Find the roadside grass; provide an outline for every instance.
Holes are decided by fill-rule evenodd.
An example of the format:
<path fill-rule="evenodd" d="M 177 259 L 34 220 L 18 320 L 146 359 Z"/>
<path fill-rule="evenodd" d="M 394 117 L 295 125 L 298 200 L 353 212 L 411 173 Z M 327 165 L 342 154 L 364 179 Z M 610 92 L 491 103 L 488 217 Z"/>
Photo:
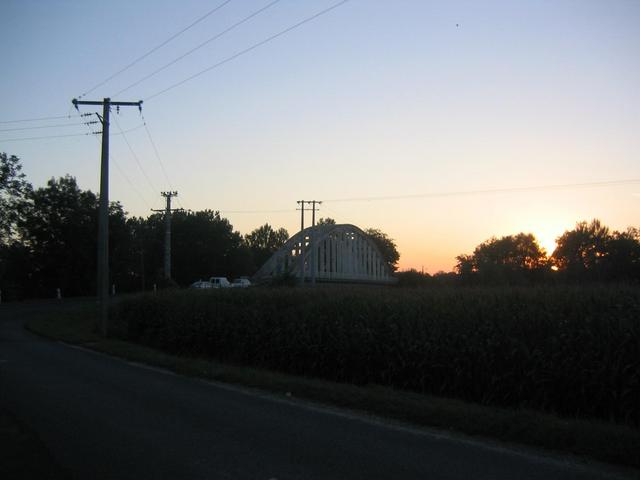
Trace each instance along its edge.
<path fill-rule="evenodd" d="M 185 375 L 262 390 L 289 397 L 308 400 L 330 406 L 339 407 L 408 423 L 481 438 L 541 448 L 558 453 L 567 453 L 609 463 L 640 468 L 640 430 L 604 421 L 563 418 L 528 410 L 506 409 L 485 406 L 452 399 L 403 391 L 376 385 L 359 386 L 332 382 L 259 369 L 219 363 L 207 359 L 176 356 L 133 343 L 111 338 L 103 339 L 98 334 L 95 305 L 81 304 L 75 307 L 47 314 L 38 314 L 28 318 L 27 327 L 30 331 L 51 338 L 78 345 L 135 362 L 162 368 Z"/>
<path fill-rule="evenodd" d="M 35 433 L 6 410 L 0 409 L 0 478 L 9 479 L 27 479 L 36 478 L 46 480 L 59 480 L 71 478 L 69 473 L 62 469 L 53 458 L 44 444 Z"/>

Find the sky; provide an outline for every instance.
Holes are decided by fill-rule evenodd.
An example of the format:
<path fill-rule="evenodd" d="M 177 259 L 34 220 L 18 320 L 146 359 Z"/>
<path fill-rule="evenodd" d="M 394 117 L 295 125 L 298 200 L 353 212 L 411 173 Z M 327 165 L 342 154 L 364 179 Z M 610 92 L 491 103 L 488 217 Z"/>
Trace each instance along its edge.
<path fill-rule="evenodd" d="M 37 188 L 53 177 L 72 174 L 83 189 L 99 190 L 100 138 L 81 122 L 94 119 L 77 114 L 100 111 L 92 106 L 73 110 L 72 98 L 87 100 L 144 101 L 142 114 L 130 106 L 112 110 L 110 198 L 121 202 L 129 215 L 144 216 L 165 205 L 160 191 L 178 190 L 176 207 L 219 210 L 243 235 L 266 222 L 294 233 L 301 227 L 296 200 L 323 200 L 317 216 L 384 231 L 398 243 L 401 269 L 416 268 L 431 273 L 453 269 L 456 255 L 470 252 L 489 237 L 532 232 L 549 252 L 556 238 L 579 221 L 597 218 L 614 230 L 640 225 L 640 1 L 469 1 L 383 0 L 256 0 L 176 1 L 4 0 L 0 4 L 0 60 L 0 151 L 20 157 L 26 176 Z M 264 43 L 269 38 L 333 6 L 338 6 Z M 163 69 L 158 70 L 213 37 L 212 41 Z"/>

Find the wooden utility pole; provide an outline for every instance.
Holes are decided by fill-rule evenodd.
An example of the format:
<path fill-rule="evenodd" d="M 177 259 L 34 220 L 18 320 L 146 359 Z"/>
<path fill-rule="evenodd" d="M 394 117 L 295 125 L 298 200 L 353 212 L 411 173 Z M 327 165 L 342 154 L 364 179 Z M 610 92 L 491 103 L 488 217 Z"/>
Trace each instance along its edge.
<path fill-rule="evenodd" d="M 304 256 L 304 245 L 305 241 L 303 232 L 304 230 L 304 216 L 305 206 L 306 200 L 301 200 L 296 202 L 301 206 L 300 211 L 301 209 L 301 223 L 300 244 L 300 248 L 299 252 L 300 258 L 300 283 L 303 284 L 305 280 L 304 275 L 305 271 Z"/>
<path fill-rule="evenodd" d="M 102 124 L 101 174 L 100 179 L 99 212 L 97 266 L 97 294 L 100 306 L 101 331 L 103 336 L 107 337 L 109 290 L 108 222 L 109 200 L 109 138 L 110 110 L 111 106 L 137 106 L 141 112 L 143 102 L 114 102 L 105 97 L 102 101 L 81 101 L 74 98 L 72 102 L 76 109 L 81 105 L 101 105 L 103 109 L 102 116 L 97 114 Z"/>
<path fill-rule="evenodd" d="M 171 209 L 171 198 L 178 195 L 178 191 L 170 191 L 168 192 L 161 192 L 161 194 L 166 200 L 166 206 L 164 210 L 151 210 L 158 212 L 165 211 L 165 235 L 164 258 L 164 277 L 167 281 L 171 279 L 171 211 L 182 211 L 182 209 Z"/>
<path fill-rule="evenodd" d="M 316 224 L 315 221 L 315 216 L 316 210 L 320 210 L 317 208 L 316 209 L 316 204 L 320 205 L 321 203 L 322 205 L 322 201 L 319 201 L 314 200 L 310 201 L 307 201 L 307 203 L 311 203 L 312 205 L 312 225 L 314 228 Z"/>
<path fill-rule="evenodd" d="M 317 259 L 317 255 L 315 241 L 316 234 L 315 229 L 316 224 L 315 221 L 315 214 L 317 209 L 316 204 L 322 204 L 321 201 L 312 200 L 306 202 L 312 205 L 312 228 L 310 236 L 311 254 L 312 252 L 310 264 L 311 272 L 311 284 L 315 285 L 316 281 Z"/>
<path fill-rule="evenodd" d="M 301 229 L 300 252 L 300 283 L 303 284 L 305 280 L 305 266 L 304 257 L 305 237 L 303 233 L 304 229 L 304 220 L 305 204 L 309 204 L 313 206 L 311 207 L 312 215 L 312 228 L 315 227 L 315 214 L 318 209 L 315 205 L 319 205 L 323 202 L 315 200 L 301 200 L 296 203 L 300 205 L 301 215 Z M 315 229 L 313 228 L 310 231 L 309 245 L 311 254 L 309 258 L 309 265 L 311 277 L 311 283 L 315 285 L 316 277 L 316 257 L 314 239 Z"/>

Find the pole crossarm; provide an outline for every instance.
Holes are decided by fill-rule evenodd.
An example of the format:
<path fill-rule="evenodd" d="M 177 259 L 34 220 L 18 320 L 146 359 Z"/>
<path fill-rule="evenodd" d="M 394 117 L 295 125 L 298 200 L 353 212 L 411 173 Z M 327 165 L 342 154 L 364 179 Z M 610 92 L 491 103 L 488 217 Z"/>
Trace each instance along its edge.
<path fill-rule="evenodd" d="M 135 102 L 131 102 L 113 101 L 109 100 L 109 104 L 115 106 L 136 106 L 142 108 L 143 100 Z M 103 105 L 105 101 L 85 101 L 74 99 L 72 100 L 72 104 L 77 107 L 79 105 Z"/>

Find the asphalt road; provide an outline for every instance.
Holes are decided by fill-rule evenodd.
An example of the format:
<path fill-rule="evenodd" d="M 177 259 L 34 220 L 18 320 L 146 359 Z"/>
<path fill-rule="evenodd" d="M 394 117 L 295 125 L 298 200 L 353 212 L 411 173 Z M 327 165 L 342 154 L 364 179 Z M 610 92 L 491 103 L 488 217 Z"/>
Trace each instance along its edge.
<path fill-rule="evenodd" d="M 619 474 L 598 465 L 585 465 L 570 461 L 412 428 L 279 397 L 211 383 L 144 367 L 34 336 L 22 328 L 24 312 L 34 306 L 14 307 L 0 304 L 0 406 L 14 413 L 38 433 L 60 465 L 78 478 L 105 479 L 376 479 L 610 479 Z"/>

